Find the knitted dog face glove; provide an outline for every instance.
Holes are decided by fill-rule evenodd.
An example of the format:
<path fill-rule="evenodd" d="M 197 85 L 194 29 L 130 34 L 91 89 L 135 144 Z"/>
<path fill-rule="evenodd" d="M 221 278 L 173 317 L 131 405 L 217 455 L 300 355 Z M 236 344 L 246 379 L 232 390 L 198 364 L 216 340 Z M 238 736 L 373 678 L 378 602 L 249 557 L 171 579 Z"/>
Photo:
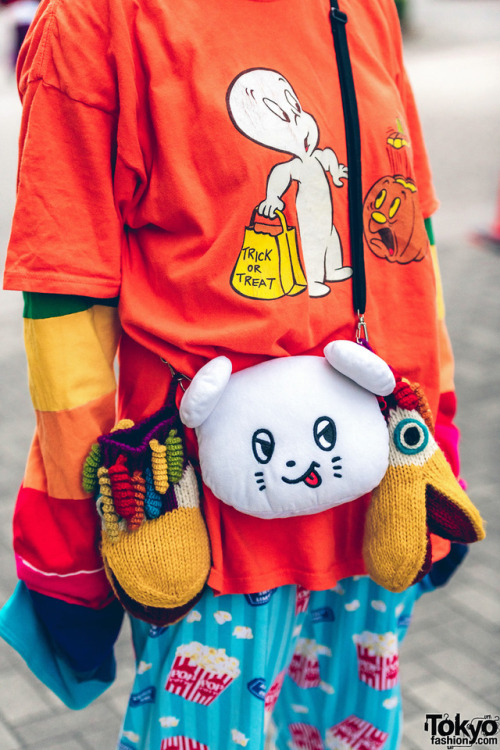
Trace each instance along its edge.
<path fill-rule="evenodd" d="M 384 411 L 388 423 L 390 444 L 388 469 L 382 481 L 373 492 L 366 519 L 363 549 L 365 564 L 372 579 L 390 591 L 400 592 L 423 577 L 431 568 L 431 551 L 429 531 L 455 542 L 468 543 L 481 540 L 485 537 L 481 516 L 460 486 L 443 454 L 434 439 L 432 417 L 424 395 L 420 387 L 399 378 L 393 393 L 386 400 Z"/>
<path fill-rule="evenodd" d="M 84 466 L 83 485 L 85 490 L 96 494 L 96 506 L 102 522 L 101 550 L 106 573 L 116 595 L 126 610 L 136 617 L 156 625 L 168 625 L 181 619 L 199 599 L 209 574 L 211 560 L 208 536 L 200 508 L 198 481 L 193 468 L 185 459 L 178 416 L 171 406 L 165 406 L 162 410 L 135 425 L 129 420 L 121 421 L 110 434 L 101 436 L 93 447 Z"/>
<path fill-rule="evenodd" d="M 325 356 L 295 356 L 273 359 L 232 374 L 230 360 L 218 356 L 199 371 L 184 395 L 180 408 L 181 419 L 187 426 L 197 428 L 202 479 L 220 500 L 249 515 L 268 519 L 316 513 L 360 497 L 378 484 L 384 475 L 388 464 L 388 431 L 375 394 L 388 395 L 395 387 L 394 377 L 388 365 L 372 352 L 351 341 L 336 341 L 325 346 Z"/>

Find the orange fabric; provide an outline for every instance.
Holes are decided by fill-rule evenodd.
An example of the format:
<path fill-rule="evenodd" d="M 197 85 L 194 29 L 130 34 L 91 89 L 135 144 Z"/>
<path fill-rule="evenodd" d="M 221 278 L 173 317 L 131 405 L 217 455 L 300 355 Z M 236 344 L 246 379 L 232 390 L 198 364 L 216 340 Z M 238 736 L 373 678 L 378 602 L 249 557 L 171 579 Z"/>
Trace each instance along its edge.
<path fill-rule="evenodd" d="M 115 391 L 80 407 L 54 412 L 44 412 L 36 411 L 37 427 L 30 451 L 26 468 L 24 483 L 29 488 L 48 492 L 54 498 L 88 499 L 88 495 L 82 489 L 81 479 L 83 462 L 97 436 L 111 429 L 114 425 Z"/>
<path fill-rule="evenodd" d="M 137 419 L 156 408 L 164 395 L 166 375 L 158 354 L 190 377 L 208 360 L 222 353 L 231 358 L 235 371 L 270 357 L 319 353 L 331 339 L 353 337 L 355 326 L 350 279 L 332 283 L 326 296 L 312 297 L 309 230 L 323 222 L 327 203 L 342 246 L 342 265 L 350 265 L 347 184 L 334 164 L 346 165 L 344 121 L 327 1 L 278 0 L 266 3 L 243 0 L 221 0 L 203 5 L 192 0 L 138 5 L 131 0 L 44 0 L 21 56 L 19 80 L 24 103 L 19 189 L 5 279 L 5 288 L 110 297 L 120 292 L 120 317 L 126 336 L 121 348 L 120 415 Z M 368 325 L 372 345 L 398 372 L 422 384 L 435 413 L 439 395 L 439 353 L 434 269 L 422 221 L 437 207 L 417 116 L 402 64 L 400 33 L 393 0 L 343 0 L 342 8 L 350 18 L 347 30 L 361 125 Z M 205 507 L 213 549 L 214 565 L 210 581 L 217 591 L 253 591 L 295 581 L 315 589 L 333 586 L 338 576 L 361 572 L 360 545 L 364 504 L 361 500 L 319 515 L 266 523 L 238 514 L 207 493 Z M 288 224 L 297 230 L 299 256 L 310 287 L 297 295 L 265 300 L 243 295 L 229 283 L 253 209 L 267 198 L 273 182 L 290 168 L 290 179 L 279 190 Z M 255 71 L 276 71 L 280 97 L 271 98 L 258 76 L 250 75 L 246 92 L 276 117 L 271 133 L 255 132 L 229 97 L 236 77 Z M 306 185 L 310 164 L 327 202 L 320 204 Z M 250 257 L 253 277 L 259 280 L 259 259 Z M 310 130 L 299 130 L 307 120 Z"/>

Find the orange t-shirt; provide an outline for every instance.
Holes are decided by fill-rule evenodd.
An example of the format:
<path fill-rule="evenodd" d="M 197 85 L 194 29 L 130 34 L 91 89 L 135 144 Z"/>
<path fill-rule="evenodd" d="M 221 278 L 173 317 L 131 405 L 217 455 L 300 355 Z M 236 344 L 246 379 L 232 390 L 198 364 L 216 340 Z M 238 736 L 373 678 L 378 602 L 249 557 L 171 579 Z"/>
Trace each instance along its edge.
<path fill-rule="evenodd" d="M 348 212 L 348 171 L 343 110 L 327 0 L 219 0 L 203 5 L 195 0 L 50 0 L 43 1 L 21 56 L 19 82 L 24 104 L 18 194 L 5 278 L 6 289 L 105 297 L 120 295 L 120 317 L 125 331 L 120 353 L 120 414 L 138 419 L 162 404 L 169 376 L 159 356 L 190 377 L 208 360 L 223 353 L 237 370 L 273 357 L 321 353 L 326 343 L 336 338 L 353 338 L 356 320 L 352 305 Z M 343 0 L 360 123 L 368 326 L 374 349 L 400 373 L 423 385 L 435 413 L 439 394 L 438 349 L 435 276 L 423 221 L 437 206 L 413 98 L 403 68 L 399 27 L 393 0 Z M 325 589 L 342 577 L 364 572 L 361 544 L 366 497 L 314 516 L 265 521 L 238 513 L 215 498 L 207 488 L 204 506 L 214 554 L 210 583 L 217 592 L 252 592 L 295 581 L 310 589 Z M 288 231 L 264 218 L 282 208 Z M 193 435 L 188 435 L 193 454 L 196 450 Z"/>

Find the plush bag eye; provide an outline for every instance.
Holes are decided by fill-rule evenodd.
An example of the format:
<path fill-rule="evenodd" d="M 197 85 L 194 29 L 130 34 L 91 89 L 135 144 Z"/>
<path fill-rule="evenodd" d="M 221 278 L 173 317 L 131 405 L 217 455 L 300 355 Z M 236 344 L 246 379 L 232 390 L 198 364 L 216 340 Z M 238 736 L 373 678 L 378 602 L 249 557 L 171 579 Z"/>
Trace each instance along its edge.
<path fill-rule="evenodd" d="M 314 424 L 314 439 L 319 448 L 325 451 L 331 450 L 335 445 L 337 436 L 337 432 L 335 423 L 330 417 L 319 417 Z"/>
<path fill-rule="evenodd" d="M 275 446 L 275 441 L 271 432 L 266 429 L 260 429 L 253 434 L 252 441 L 252 450 L 257 461 L 262 464 L 266 464 L 271 460 Z"/>
<path fill-rule="evenodd" d="M 428 443 L 429 439 L 429 431 L 426 425 L 422 422 L 409 418 L 401 420 L 394 430 L 394 442 L 399 451 L 408 455 L 414 455 L 419 453 L 424 450 Z"/>

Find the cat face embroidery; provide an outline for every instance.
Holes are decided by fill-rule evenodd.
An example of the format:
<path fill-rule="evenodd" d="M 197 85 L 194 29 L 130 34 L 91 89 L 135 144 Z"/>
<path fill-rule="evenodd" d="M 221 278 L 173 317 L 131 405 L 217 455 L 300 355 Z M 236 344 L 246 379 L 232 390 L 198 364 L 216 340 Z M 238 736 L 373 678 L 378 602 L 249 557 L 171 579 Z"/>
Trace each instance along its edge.
<path fill-rule="evenodd" d="M 297 474 L 303 467 L 298 467 L 295 460 L 291 459 L 285 462 L 286 469 L 291 469 L 280 478 L 285 484 L 292 485 L 303 483 L 307 487 L 314 489 L 319 488 L 323 482 L 323 465 L 328 463 L 326 459 L 322 461 L 312 460 L 302 473 Z M 310 455 L 306 459 L 305 466 L 313 453 L 317 454 L 317 448 L 324 452 L 331 452 L 335 446 L 337 435 L 335 422 L 330 417 L 325 416 L 317 418 L 310 432 L 314 438 L 315 446 L 309 445 Z M 255 431 L 252 437 L 252 448 L 254 456 L 259 464 L 266 465 L 271 461 L 275 452 L 276 444 L 273 433 L 269 429 L 262 428 Z M 340 456 L 336 455 L 330 458 L 330 466 L 326 465 L 326 471 L 331 470 L 335 478 L 342 478 L 342 474 L 338 473 L 342 469 Z M 266 491 L 265 476 L 265 470 L 254 472 L 259 491 Z M 322 458 L 318 453 L 317 458 Z"/>
<path fill-rule="evenodd" d="M 373 353 L 351 342 L 330 343 L 325 349 L 325 357 L 305 356 L 277 358 L 236 373 L 231 372 L 231 361 L 220 356 L 205 365 L 194 378 L 181 403 L 180 412 L 183 423 L 196 429 L 203 481 L 218 498 L 242 512 L 262 518 L 276 518 L 315 513 L 359 497 L 374 488 L 382 480 L 388 465 L 388 430 L 374 394 L 386 395 L 395 387 L 391 369 Z"/>

